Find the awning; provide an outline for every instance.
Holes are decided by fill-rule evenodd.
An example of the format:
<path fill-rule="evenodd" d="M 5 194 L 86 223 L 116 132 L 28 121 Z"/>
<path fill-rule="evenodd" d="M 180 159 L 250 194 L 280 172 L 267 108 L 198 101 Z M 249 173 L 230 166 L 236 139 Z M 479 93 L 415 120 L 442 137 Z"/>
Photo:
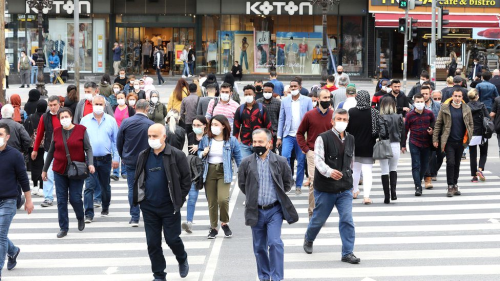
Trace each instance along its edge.
<path fill-rule="evenodd" d="M 500 27 L 500 21 L 498 15 L 494 14 L 453 14 L 443 17 L 450 22 L 445 28 L 474 28 Z M 400 18 L 404 17 L 404 13 L 374 13 L 375 19 L 375 27 L 398 27 Z M 409 16 L 419 21 L 414 25 L 420 28 L 430 28 L 432 22 L 430 13 L 410 13 Z"/>

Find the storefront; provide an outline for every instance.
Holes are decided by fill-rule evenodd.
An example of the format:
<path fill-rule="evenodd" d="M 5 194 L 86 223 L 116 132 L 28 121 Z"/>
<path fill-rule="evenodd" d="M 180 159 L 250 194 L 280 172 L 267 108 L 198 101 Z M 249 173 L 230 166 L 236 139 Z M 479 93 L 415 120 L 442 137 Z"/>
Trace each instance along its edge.
<path fill-rule="evenodd" d="M 442 39 L 437 41 L 436 52 L 436 74 L 438 80 L 445 80 L 451 53 L 454 52 L 457 56 L 458 68 L 468 73 L 471 69 L 473 58 L 479 57 L 485 67 L 492 69 L 498 68 L 498 54 L 492 50 L 499 42 L 500 32 L 498 32 L 500 24 L 500 1 L 441 1 L 437 3 L 450 11 L 450 15 L 444 18 L 450 22 L 446 26 L 449 30 L 449 34 L 444 35 Z M 375 67 L 374 72 L 379 74 L 383 69 L 388 70 L 391 77 L 402 76 L 403 50 L 404 35 L 397 32 L 399 18 L 404 17 L 404 10 L 398 8 L 398 3 L 394 0 L 370 0 L 370 10 L 375 27 L 375 51 L 377 55 L 373 57 Z M 422 6 L 410 11 L 410 17 L 417 19 L 418 37 L 409 42 L 408 55 L 408 77 L 417 77 L 422 69 L 429 70 L 430 61 L 429 52 L 431 37 L 431 8 L 432 2 L 426 0 Z"/>

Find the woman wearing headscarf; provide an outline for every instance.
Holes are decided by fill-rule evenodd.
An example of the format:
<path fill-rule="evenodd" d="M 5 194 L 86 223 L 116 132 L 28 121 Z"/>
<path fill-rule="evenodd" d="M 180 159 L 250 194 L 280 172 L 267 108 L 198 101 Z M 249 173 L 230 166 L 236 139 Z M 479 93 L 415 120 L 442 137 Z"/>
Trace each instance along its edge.
<path fill-rule="evenodd" d="M 364 204 L 371 204 L 370 193 L 372 185 L 373 151 L 373 147 L 379 134 L 379 128 L 381 123 L 379 111 L 371 107 L 370 95 L 367 91 L 361 90 L 357 93 L 356 99 L 357 105 L 349 110 L 349 122 L 346 131 L 355 137 L 355 155 L 353 171 L 354 194 L 359 193 L 359 188 L 358 188 L 361 172 L 363 173 Z M 386 137 L 384 129 L 380 134 Z"/>
<path fill-rule="evenodd" d="M 29 92 L 29 98 L 24 107 L 24 109 L 27 115 L 29 116 L 33 114 L 37 111 L 38 101 L 39 101 L 41 96 L 40 92 L 36 89 L 31 89 Z"/>
<path fill-rule="evenodd" d="M 32 195 L 38 195 L 43 197 L 43 193 L 38 193 L 41 188 L 43 191 L 43 181 L 41 176 L 44 163 L 44 148 L 43 144 L 39 146 L 37 157 L 33 161 L 31 157 L 28 157 L 29 161 L 29 165 L 31 165 L 31 178 L 34 187 L 32 191 Z M 29 116 L 24 124 L 26 130 L 30 136 L 33 141 L 32 144 L 36 138 L 36 134 L 41 117 L 47 110 L 47 100 L 39 100 L 37 103 L 36 112 Z M 34 147 L 30 147 L 27 155 L 31 155 Z M 38 182 L 40 184 L 38 187 Z"/>
<path fill-rule="evenodd" d="M 159 124 L 165 125 L 165 118 L 167 115 L 167 109 L 165 105 L 160 102 L 159 97 L 159 92 L 155 90 L 151 92 L 151 97 L 149 103 L 149 108 L 148 115 L 149 119 Z"/>
<path fill-rule="evenodd" d="M 17 94 L 13 94 L 10 98 L 10 102 L 14 109 L 14 111 L 13 120 L 21 124 L 23 124 L 26 119 L 27 119 L 27 115 L 25 111 L 23 110 L 21 110 L 21 99 L 19 95 Z"/>
<path fill-rule="evenodd" d="M 216 96 L 220 95 L 219 94 L 219 87 L 215 74 L 208 74 L 206 79 L 205 82 L 203 82 L 202 86 L 206 88 L 208 84 L 214 84 L 216 88 Z"/>
<path fill-rule="evenodd" d="M 145 83 L 144 89 L 143 89 L 145 93 L 145 98 L 148 100 L 150 100 L 152 92 L 157 90 L 153 84 L 153 78 L 149 77 L 146 77 L 144 80 L 144 85 Z"/>

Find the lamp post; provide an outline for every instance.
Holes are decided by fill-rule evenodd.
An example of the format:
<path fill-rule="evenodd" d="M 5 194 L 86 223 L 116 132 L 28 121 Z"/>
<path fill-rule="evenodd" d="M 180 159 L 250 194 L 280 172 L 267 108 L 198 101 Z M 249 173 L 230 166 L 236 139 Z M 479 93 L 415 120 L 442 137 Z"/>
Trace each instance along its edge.
<path fill-rule="evenodd" d="M 321 64 L 322 68 L 321 75 L 321 79 L 325 84 L 328 76 L 327 66 L 328 67 L 328 47 L 327 41 L 328 37 L 327 30 L 327 13 L 330 6 L 336 5 L 340 5 L 340 0 L 309 0 L 314 5 L 319 5 L 322 9 L 323 38 L 322 55 Z M 340 34 L 337 35 L 340 36 Z"/>
<path fill-rule="evenodd" d="M 36 62 L 38 69 L 37 84 L 37 88 L 41 94 L 46 96 L 47 92 L 45 88 L 43 68 L 44 68 L 43 49 L 43 24 L 42 26 L 43 20 L 43 9 L 46 8 L 51 9 L 53 4 L 53 0 L 27 0 L 28 7 L 37 9 L 38 13 L 38 26 L 39 44 L 38 42 L 39 47 L 37 51 L 38 57 Z"/>

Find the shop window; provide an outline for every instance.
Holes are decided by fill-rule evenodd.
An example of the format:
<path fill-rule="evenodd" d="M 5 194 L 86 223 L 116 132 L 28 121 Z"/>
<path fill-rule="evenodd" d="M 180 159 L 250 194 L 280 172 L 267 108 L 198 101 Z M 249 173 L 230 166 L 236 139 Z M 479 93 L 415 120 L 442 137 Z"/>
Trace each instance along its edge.
<path fill-rule="evenodd" d="M 348 73 L 353 76 L 360 76 L 363 71 L 363 44 L 364 40 L 363 27 L 363 17 L 359 16 L 344 16 L 342 22 L 342 46 L 341 50 L 342 60 L 342 64 L 344 68 L 344 71 Z"/>

